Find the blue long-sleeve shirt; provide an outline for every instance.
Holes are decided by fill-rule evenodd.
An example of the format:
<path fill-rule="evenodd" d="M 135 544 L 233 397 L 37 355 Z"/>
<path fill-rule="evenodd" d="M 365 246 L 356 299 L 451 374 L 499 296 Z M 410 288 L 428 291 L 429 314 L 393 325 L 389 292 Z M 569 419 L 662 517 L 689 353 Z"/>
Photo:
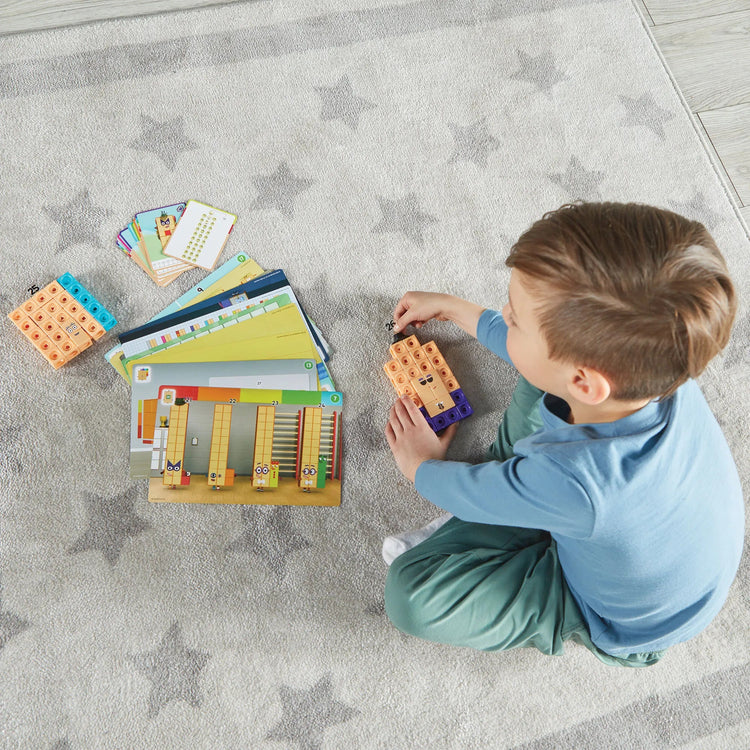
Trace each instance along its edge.
<path fill-rule="evenodd" d="M 722 607 L 738 568 L 743 543 L 744 511 L 739 477 L 724 436 L 697 384 L 689 380 L 669 399 L 653 401 L 635 413 L 611 423 L 567 424 L 568 404 L 546 393 L 541 405 L 542 429 L 515 443 L 513 459 L 476 464 L 432 460 L 423 462 L 416 471 L 415 484 L 421 495 L 465 521 L 545 529 L 555 538 L 564 575 L 589 627 L 594 644 L 615 656 L 660 650 L 693 637 L 707 626 Z M 476 338 L 499 356 L 510 362 L 506 347 L 507 327 L 499 312 L 487 310 L 481 314 Z"/>

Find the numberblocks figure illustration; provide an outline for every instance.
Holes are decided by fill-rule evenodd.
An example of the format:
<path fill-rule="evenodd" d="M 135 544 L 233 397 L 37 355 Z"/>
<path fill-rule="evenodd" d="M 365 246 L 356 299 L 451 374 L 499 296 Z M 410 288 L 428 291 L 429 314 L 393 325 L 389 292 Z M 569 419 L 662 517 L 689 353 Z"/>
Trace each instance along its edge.
<path fill-rule="evenodd" d="M 399 396 L 407 395 L 414 401 L 430 426 L 436 432 L 442 431 L 451 424 L 472 415 L 473 410 L 454 375 L 448 366 L 434 341 L 421 345 L 416 335 L 398 338 L 390 347 L 392 359 L 384 365 L 384 369 Z"/>
<path fill-rule="evenodd" d="M 342 425 L 342 394 L 337 392 L 288 391 L 202 386 L 163 385 L 158 388 L 158 398 L 139 401 L 137 440 L 150 454 L 149 497 L 151 501 L 311 505 L 339 505 L 341 501 Z"/>

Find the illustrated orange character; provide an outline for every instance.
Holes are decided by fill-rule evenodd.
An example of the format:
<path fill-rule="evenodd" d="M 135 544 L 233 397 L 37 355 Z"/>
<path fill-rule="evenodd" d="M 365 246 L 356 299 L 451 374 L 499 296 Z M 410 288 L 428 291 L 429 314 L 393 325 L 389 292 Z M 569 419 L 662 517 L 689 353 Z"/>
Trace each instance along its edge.
<path fill-rule="evenodd" d="M 256 412 L 256 428 L 253 463 L 252 484 L 259 492 L 274 486 L 270 474 L 271 470 L 275 411 L 275 406 L 259 405 Z"/>
<path fill-rule="evenodd" d="M 317 460 L 320 450 L 320 439 L 322 415 L 322 409 L 318 407 L 305 407 L 303 411 L 301 434 L 300 467 L 298 485 L 305 493 L 316 487 Z"/>
<path fill-rule="evenodd" d="M 310 464 L 302 466 L 301 471 L 301 475 L 299 485 L 304 491 L 310 491 L 310 488 L 316 487 L 316 481 L 317 467 Z"/>
<path fill-rule="evenodd" d="M 254 467 L 253 484 L 255 487 L 264 488 L 269 486 L 269 476 L 270 469 L 267 463 L 262 464 L 258 464 Z"/>
<path fill-rule="evenodd" d="M 163 250 L 165 248 L 175 229 L 176 228 L 177 220 L 174 215 L 167 215 L 165 211 L 155 221 L 157 235 L 161 242 Z"/>

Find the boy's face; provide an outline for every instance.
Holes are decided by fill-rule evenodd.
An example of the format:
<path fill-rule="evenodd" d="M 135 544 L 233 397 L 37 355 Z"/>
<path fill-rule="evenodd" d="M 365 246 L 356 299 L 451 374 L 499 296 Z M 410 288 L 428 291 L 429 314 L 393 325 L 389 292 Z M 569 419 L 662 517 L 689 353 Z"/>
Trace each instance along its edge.
<path fill-rule="evenodd" d="M 514 365 L 520 374 L 533 385 L 542 390 L 563 398 L 569 397 L 567 386 L 567 378 L 570 368 L 563 363 L 551 360 L 548 355 L 547 343 L 540 329 L 536 310 L 539 304 L 538 297 L 534 296 L 524 283 L 524 274 L 516 269 L 512 269 L 509 287 L 509 300 L 502 310 L 503 318 L 508 326 L 507 347 L 508 353 Z"/>

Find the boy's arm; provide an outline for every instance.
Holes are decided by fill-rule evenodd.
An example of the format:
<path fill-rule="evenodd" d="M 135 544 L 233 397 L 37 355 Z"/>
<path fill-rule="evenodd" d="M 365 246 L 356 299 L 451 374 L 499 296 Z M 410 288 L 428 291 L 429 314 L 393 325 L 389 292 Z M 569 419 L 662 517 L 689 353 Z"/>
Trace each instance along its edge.
<path fill-rule="evenodd" d="M 477 337 L 477 326 L 481 315 L 485 308 L 477 304 L 452 295 L 444 294 L 412 291 L 405 294 L 399 301 L 394 311 L 394 332 L 400 332 L 409 324 L 419 328 L 433 318 L 442 321 L 452 321 L 472 336 Z"/>
<path fill-rule="evenodd" d="M 510 364 L 513 365 L 507 350 L 507 341 L 508 327 L 501 313 L 494 310 L 486 309 L 482 313 L 478 322 L 477 331 L 477 338 L 479 342 Z"/>
<path fill-rule="evenodd" d="M 401 471 L 424 497 L 467 522 L 536 528 L 584 539 L 592 533 L 595 520 L 594 506 L 587 492 L 571 471 L 547 454 L 537 453 L 527 456 L 516 456 L 504 462 L 492 461 L 476 465 L 444 460 L 450 440 L 454 437 L 456 424 L 451 425 L 440 438 L 428 426 L 420 411 L 409 397 L 402 397 L 392 408 L 386 431 L 386 438 Z"/>
<path fill-rule="evenodd" d="M 485 308 L 475 303 L 456 297 L 452 297 L 450 301 L 449 314 L 448 319 L 456 324 L 470 335 L 476 338 L 478 325 L 481 316 L 485 310 Z"/>
<path fill-rule="evenodd" d="M 545 456 L 515 457 L 503 462 L 492 461 L 475 465 L 452 461 L 428 460 L 421 463 L 416 471 L 415 486 L 419 493 L 432 502 L 466 522 L 536 528 L 576 538 L 588 538 L 593 531 L 596 516 L 593 504 L 583 486 L 559 464 Z"/>
<path fill-rule="evenodd" d="M 394 311 L 394 332 L 398 333 L 410 324 L 418 329 L 431 319 L 453 322 L 496 354 L 511 364 L 506 345 L 508 328 L 501 313 L 452 295 L 412 291 L 405 294 L 399 301 Z"/>

